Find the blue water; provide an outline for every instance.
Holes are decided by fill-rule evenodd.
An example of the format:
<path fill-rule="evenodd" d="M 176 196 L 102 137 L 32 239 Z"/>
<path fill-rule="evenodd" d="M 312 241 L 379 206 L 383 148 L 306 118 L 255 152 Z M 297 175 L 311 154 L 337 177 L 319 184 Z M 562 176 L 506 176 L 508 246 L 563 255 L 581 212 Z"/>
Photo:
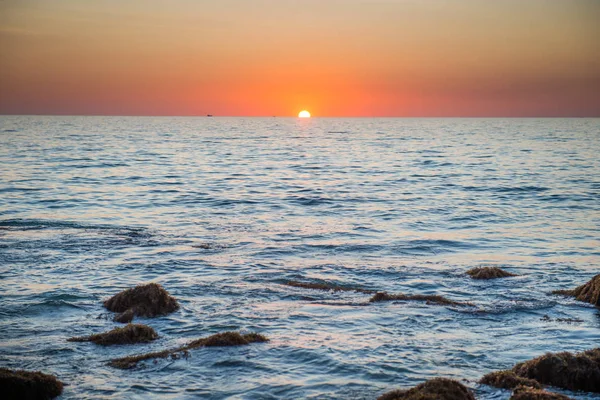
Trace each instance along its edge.
<path fill-rule="evenodd" d="M 4 116 L 0 118 L 0 365 L 54 373 L 67 384 L 62 399 L 113 398 L 371 399 L 389 389 L 412 386 L 436 375 L 461 379 L 482 399 L 508 399 L 509 393 L 475 383 L 484 374 L 551 351 L 582 351 L 600 344 L 600 313 L 590 305 L 549 295 L 551 290 L 576 287 L 600 272 L 600 119 L 367 119 L 40 117 Z M 159 282 L 181 302 L 181 310 L 166 317 L 137 320 L 155 327 L 162 338 L 152 344 L 103 348 L 90 343 L 66 343 L 68 337 L 101 332 L 118 326 L 107 317 L 101 301 L 124 288 L 151 281 Z M 193 350 L 188 360 L 160 360 L 126 372 L 105 366 L 110 358 L 167 348 L 225 330 L 255 331 L 267 335 L 272 342 L 244 347 Z M 354 292 L 332 293 L 283 286 L 290 279 L 361 287 L 392 292 L 438 294 L 475 304 L 465 308 L 400 302 L 368 304 L 369 295 Z M 521 276 L 493 281 L 473 281 L 463 273 L 474 266 L 498 266 Z M 556 322 L 555 318 L 578 318 L 582 322 Z M 600 397 L 577 394 L 578 399 Z"/>

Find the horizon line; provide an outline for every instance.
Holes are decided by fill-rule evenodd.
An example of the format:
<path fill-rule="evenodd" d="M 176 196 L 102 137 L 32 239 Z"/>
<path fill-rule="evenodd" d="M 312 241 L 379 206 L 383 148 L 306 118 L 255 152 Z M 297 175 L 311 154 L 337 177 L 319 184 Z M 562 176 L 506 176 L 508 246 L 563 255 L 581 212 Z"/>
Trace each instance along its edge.
<path fill-rule="evenodd" d="M 317 119 L 334 118 L 338 119 L 349 118 L 357 118 L 372 119 L 376 118 L 419 119 L 436 119 L 445 118 L 468 119 L 536 119 L 585 118 L 600 118 L 600 114 L 596 115 L 557 115 L 549 116 L 545 115 L 504 116 L 500 115 L 480 116 L 458 115 L 422 116 L 342 116 L 312 115 L 309 119 Z M 148 118 L 159 117 L 186 118 L 276 118 L 301 119 L 297 116 L 291 115 L 208 115 L 204 114 L 200 115 L 186 115 L 164 114 L 149 115 L 147 114 L 37 114 L 33 113 L 29 114 L 4 114 L 0 113 L 0 117 L 19 116 L 58 117 L 144 117 Z"/>

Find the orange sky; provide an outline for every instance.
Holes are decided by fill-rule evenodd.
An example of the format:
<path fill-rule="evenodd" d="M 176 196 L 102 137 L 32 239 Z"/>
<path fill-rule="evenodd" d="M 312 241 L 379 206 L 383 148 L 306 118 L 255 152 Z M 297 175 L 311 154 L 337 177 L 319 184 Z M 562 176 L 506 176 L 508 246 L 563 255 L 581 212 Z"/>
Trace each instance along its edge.
<path fill-rule="evenodd" d="M 600 116 L 600 0 L 168 0 L 0 0 L 0 114 L 200 115 L 291 116 L 306 108 L 315 116 Z"/>

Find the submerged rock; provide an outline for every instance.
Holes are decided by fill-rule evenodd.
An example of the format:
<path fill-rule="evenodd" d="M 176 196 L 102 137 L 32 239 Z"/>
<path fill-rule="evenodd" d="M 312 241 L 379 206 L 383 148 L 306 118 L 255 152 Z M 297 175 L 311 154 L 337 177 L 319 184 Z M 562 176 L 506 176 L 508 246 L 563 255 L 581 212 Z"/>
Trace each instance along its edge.
<path fill-rule="evenodd" d="M 122 313 L 117 315 L 114 317 L 113 321 L 121 323 L 129 323 L 133 320 L 135 315 L 133 309 L 128 309 Z"/>
<path fill-rule="evenodd" d="M 58 380 L 55 376 L 45 374 L 40 372 L 36 372 L 20 370 L 12 370 L 5 368 L 0 368 L 0 391 L 3 399 L 12 400 L 29 400 L 52 399 L 60 395 L 63 390 L 63 383 Z"/>
<path fill-rule="evenodd" d="M 178 353 L 183 353 L 185 356 L 189 350 L 202 347 L 214 347 L 233 346 L 248 345 L 252 343 L 261 343 L 270 341 L 264 336 L 256 333 L 242 334 L 235 332 L 224 332 L 207 337 L 195 340 L 183 346 L 158 352 L 149 353 L 125 357 L 111 360 L 109 363 L 110 366 L 121 369 L 127 369 L 134 368 L 139 362 L 150 359 L 162 358 L 166 358 L 170 357 L 174 359 L 178 358 Z"/>
<path fill-rule="evenodd" d="M 535 380 L 523 377 L 517 375 L 512 371 L 506 370 L 508 371 L 499 371 L 490 373 L 481 378 L 479 383 L 498 388 L 509 389 L 514 389 L 517 387 L 522 386 L 534 388 L 542 388 L 541 384 Z"/>
<path fill-rule="evenodd" d="M 560 394 L 548 392 L 544 390 L 534 388 L 525 386 L 520 386 L 516 388 L 511 397 L 510 400 L 571 400 L 571 398 Z"/>
<path fill-rule="evenodd" d="M 575 391 L 579 390 L 583 391 L 600 393 L 600 348 L 596 348 L 582 353 L 573 354 L 568 352 L 556 353 L 549 353 L 540 357 L 518 364 L 513 367 L 512 371 L 519 376 L 535 380 L 543 384 Z"/>
<path fill-rule="evenodd" d="M 423 383 L 413 388 L 406 390 L 395 390 L 382 395 L 376 400 L 475 400 L 475 398 L 468 388 L 462 384 L 454 380 L 443 378 L 434 378 Z"/>
<path fill-rule="evenodd" d="M 482 280 L 495 279 L 507 277 L 513 277 L 517 275 L 503 270 L 497 267 L 479 267 L 468 270 L 466 273 L 472 277 L 470 278 Z"/>
<path fill-rule="evenodd" d="M 429 304 L 449 305 L 458 306 L 465 306 L 470 305 L 469 303 L 457 302 L 438 295 L 409 295 L 400 293 L 398 294 L 389 294 L 386 292 L 378 292 L 368 301 L 372 302 L 395 301 L 423 301 Z"/>
<path fill-rule="evenodd" d="M 134 316 L 151 317 L 168 314 L 176 311 L 179 307 L 177 300 L 168 293 L 161 285 L 154 283 L 142 285 L 120 292 L 104 302 L 104 306 L 109 310 L 114 312 L 121 313 L 114 318 L 115 322 L 131 322 Z"/>
<path fill-rule="evenodd" d="M 346 287 L 328 283 L 303 282 L 297 281 L 286 281 L 285 285 L 293 287 L 326 291 L 332 291 L 336 292 L 341 291 L 354 291 L 362 293 L 375 293 L 375 291 L 360 288 Z"/>
<path fill-rule="evenodd" d="M 595 306 L 600 307 L 600 274 L 594 277 L 587 283 L 576 288 L 572 290 L 558 290 L 551 293 L 555 294 L 574 297 L 577 299 L 577 300 L 595 305 Z"/>
<path fill-rule="evenodd" d="M 126 327 L 116 328 L 107 332 L 83 337 L 77 337 L 66 339 L 71 342 L 92 342 L 104 346 L 125 344 L 146 343 L 154 340 L 158 338 L 158 336 L 154 329 L 148 326 L 139 324 L 128 324 Z"/>
<path fill-rule="evenodd" d="M 559 318 L 553 319 L 548 316 L 549 315 L 545 315 L 539 319 L 542 321 L 547 322 L 555 322 L 571 324 L 580 323 L 584 322 L 584 320 L 577 318 Z"/>

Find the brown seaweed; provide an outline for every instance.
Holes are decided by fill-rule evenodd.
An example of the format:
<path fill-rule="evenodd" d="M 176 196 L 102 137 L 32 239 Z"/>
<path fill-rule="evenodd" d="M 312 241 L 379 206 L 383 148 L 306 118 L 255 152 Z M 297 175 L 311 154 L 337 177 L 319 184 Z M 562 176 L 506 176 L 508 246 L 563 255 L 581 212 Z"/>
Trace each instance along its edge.
<path fill-rule="evenodd" d="M 63 390 L 63 383 L 58 380 L 55 376 L 42 373 L 37 371 L 13 370 L 5 368 L 0 368 L 0 389 L 3 399 L 10 400 L 28 400 L 51 399 L 59 396 Z"/>
<path fill-rule="evenodd" d="M 510 400 L 573 400 L 566 396 L 560 394 L 554 393 L 549 392 L 544 390 L 530 387 L 526 386 L 520 386 L 516 388 L 511 397 Z"/>
<path fill-rule="evenodd" d="M 449 305 L 456 306 L 465 306 L 470 305 L 469 303 L 457 302 L 438 295 L 409 295 L 400 293 L 398 294 L 389 294 L 386 292 L 378 292 L 368 301 L 372 302 L 395 301 L 423 301 L 429 304 Z"/>
<path fill-rule="evenodd" d="M 96 344 L 105 346 L 114 345 L 145 343 L 152 341 L 158 338 L 158 336 L 154 329 L 148 326 L 139 324 L 129 324 L 124 327 L 116 328 L 107 332 L 81 337 L 75 337 L 66 339 L 71 342 L 92 342 Z"/>
<path fill-rule="evenodd" d="M 382 395 L 376 400 L 475 400 L 475 398 L 468 388 L 455 380 L 443 378 L 434 378 L 418 385 L 416 387 L 406 390 L 395 390 Z"/>
<path fill-rule="evenodd" d="M 325 291 L 331 291 L 335 292 L 344 291 L 352 291 L 369 294 L 376 292 L 374 291 L 361 288 L 349 287 L 340 286 L 335 284 L 327 283 L 303 282 L 294 280 L 285 282 L 285 285 L 293 287 L 309 289 Z"/>
<path fill-rule="evenodd" d="M 600 393 L 600 348 L 596 348 L 585 352 L 573 354 L 568 352 L 556 353 L 550 353 L 525 362 L 520 363 L 514 366 L 512 371 L 519 376 L 535 380 L 543 384 L 575 391 L 579 390 L 583 391 Z"/>
<path fill-rule="evenodd" d="M 130 356 L 111 360 L 109 363 L 110 366 L 121 369 L 127 369 L 134 368 L 139 362 L 151 359 L 172 357 L 177 358 L 179 353 L 187 354 L 188 350 L 204 347 L 214 347 L 233 346 L 248 345 L 252 343 L 260 343 L 270 341 L 264 336 L 256 333 L 242 334 L 235 332 L 224 332 L 207 337 L 195 340 L 183 346 L 172 349 L 138 355 Z"/>
<path fill-rule="evenodd" d="M 177 310 L 179 307 L 177 300 L 168 293 L 161 285 L 154 283 L 143 285 L 138 285 L 137 287 L 128 289 L 117 294 L 104 302 L 104 306 L 109 310 L 120 314 L 115 317 L 115 322 L 130 322 L 133 318 L 133 316 L 152 317 L 169 314 Z"/>
<path fill-rule="evenodd" d="M 542 385 L 537 381 L 516 375 L 513 371 L 508 370 L 504 371 L 499 371 L 490 373 L 481 378 L 479 383 L 498 388 L 509 389 L 514 389 L 519 386 L 525 386 L 535 388 L 542 388 Z"/>
<path fill-rule="evenodd" d="M 514 274 L 501 269 L 497 267 L 478 267 L 468 270 L 466 273 L 471 276 L 472 279 L 485 280 L 502 278 L 507 277 L 513 277 L 518 275 Z"/>
<path fill-rule="evenodd" d="M 585 284 L 578 287 L 572 290 L 558 290 L 551 292 L 554 294 L 573 297 L 580 301 L 589 303 L 598 307 L 600 307 L 600 274 L 598 274 Z"/>

